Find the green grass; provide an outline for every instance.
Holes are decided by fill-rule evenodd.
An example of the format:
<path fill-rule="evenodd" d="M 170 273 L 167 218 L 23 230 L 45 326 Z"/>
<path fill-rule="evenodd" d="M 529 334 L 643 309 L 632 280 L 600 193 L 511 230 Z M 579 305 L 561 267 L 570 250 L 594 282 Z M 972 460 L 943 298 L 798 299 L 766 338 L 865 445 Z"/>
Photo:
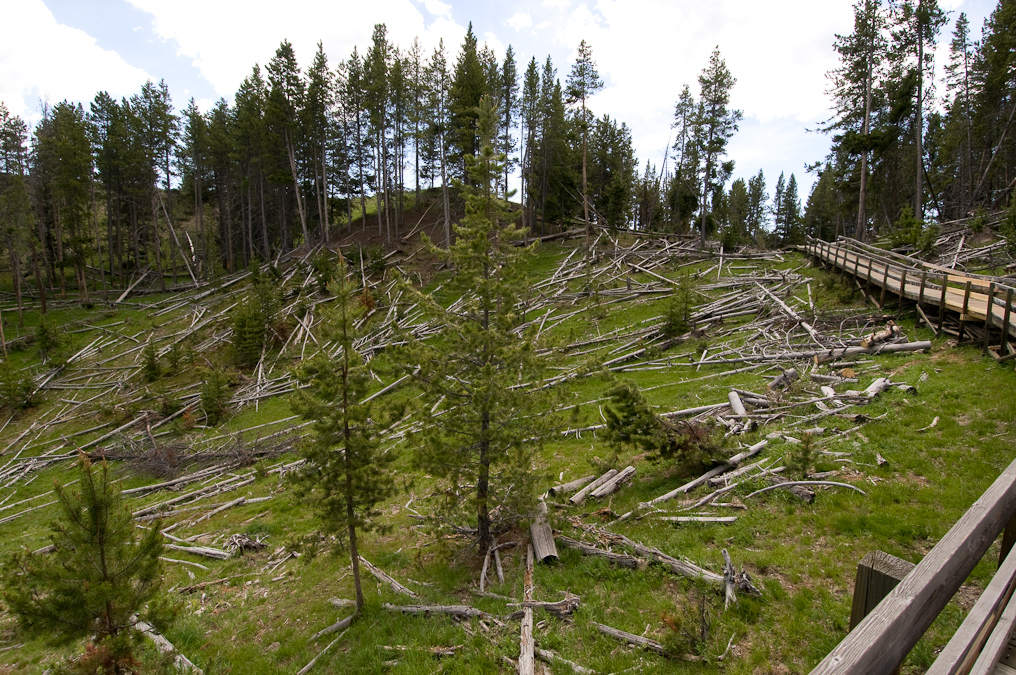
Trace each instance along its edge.
<path fill-rule="evenodd" d="M 616 526 L 616 532 L 718 572 L 724 547 L 764 593 L 723 612 L 721 595 L 653 566 L 637 570 L 618 569 L 562 548 L 559 562 L 536 567 L 536 598 L 556 601 L 569 591 L 583 598 L 571 624 L 537 613 L 536 642 L 601 673 L 641 667 L 641 673 L 806 672 L 845 635 L 856 563 L 875 548 L 915 562 L 922 558 L 1013 458 L 1015 404 L 1013 371 L 982 357 L 978 350 L 934 340 L 932 353 L 876 356 L 873 364 L 860 365 L 858 390 L 884 374 L 918 388 L 918 394 L 889 390 L 862 410 L 873 421 L 823 449 L 852 453 L 843 478 L 868 492 L 820 491 L 813 505 L 777 491 L 747 500 L 735 524 L 679 526 L 649 518 Z M 310 636 L 350 611 L 333 607 L 327 599 L 353 597 L 347 554 L 320 540 L 314 512 L 286 478 L 271 473 L 236 492 L 205 500 L 210 506 L 243 495 L 273 499 L 230 509 L 203 523 L 173 531 L 178 537 L 207 533 L 205 544 L 236 531 L 267 538 L 268 549 L 226 561 L 193 558 L 210 570 L 170 562 L 165 567 L 166 589 L 235 576 L 229 581 L 180 596 L 180 619 L 166 636 L 208 673 L 289 673 L 297 671 L 336 636 L 310 641 Z M 445 617 L 402 616 L 385 611 L 383 604 L 409 602 L 365 575 L 366 612 L 316 665 L 315 673 L 511 672 L 504 659 L 518 656 L 518 623 L 484 627 L 475 621 L 460 625 Z M 481 561 L 464 540 L 420 524 L 410 509 L 426 512 L 435 481 L 412 470 L 411 450 L 405 446 L 396 468 L 408 487 L 383 508 L 391 532 L 363 537 L 361 554 L 433 604 L 469 604 L 501 616 L 514 611 L 503 601 L 473 595 Z M 620 374 L 643 386 L 648 403 L 669 410 L 723 401 L 731 386 L 760 391 L 772 376 L 768 368 L 708 379 L 695 379 L 724 372 L 724 366 L 689 366 L 706 347 L 712 355 L 723 341 L 743 345 L 752 337 L 735 332 L 750 316 L 711 328 L 703 342 L 683 344 L 649 358 L 671 358 L 669 368 Z M 74 437 L 70 435 L 105 421 L 123 423 L 140 410 L 154 409 L 168 390 L 195 382 L 201 365 L 230 365 L 227 346 L 183 355 L 180 369 L 149 385 L 135 377 L 123 391 L 102 401 L 94 414 L 67 422 L 35 440 L 26 456 L 65 442 L 64 452 L 112 428 Z M 618 459 L 638 467 L 637 480 L 613 497 L 578 508 L 550 510 L 554 527 L 581 539 L 570 519 L 600 525 L 599 508 L 624 513 L 684 482 L 688 472 L 665 462 L 651 462 L 627 450 Z M 599 304 L 551 329 L 549 336 L 559 343 L 641 325 L 665 312 L 667 296 L 631 303 Z M 589 431 L 548 442 L 536 468 L 549 484 L 594 473 L 613 453 L 601 436 Z M 54 309 L 52 322 L 98 325 L 130 320 L 110 330 L 166 336 L 190 326 L 189 306 L 157 318 L 144 309 L 105 310 Z M 80 651 L 80 645 L 56 648 L 18 633 L 12 616 L 0 613 L 0 648 L 22 645 L 0 653 L 0 672 L 42 672 L 51 661 Z M 174 434 L 159 438 L 192 445 L 221 432 L 236 433 L 293 415 L 285 397 L 267 399 L 234 413 L 217 431 L 166 425 Z M 757 263 L 756 267 L 797 271 L 810 278 L 813 299 L 822 311 L 863 308 L 861 296 L 841 279 L 802 264 L 793 254 L 782 264 Z M 0 527 L 0 555 L 43 546 L 53 509 L 46 507 Z M 609 378 L 598 374 L 569 382 L 565 402 L 581 406 L 571 426 L 598 425 Z M 37 406 L 15 416 L 0 434 L 0 448 L 67 405 L 59 399 L 85 398 L 88 390 L 46 391 Z M 593 630 L 592 620 L 663 641 L 679 652 L 699 654 L 701 662 L 670 660 L 619 645 Z M 965 609 L 953 601 L 911 655 L 903 672 L 921 673 L 961 620 Z M 74 479 L 70 462 L 43 469 L 34 480 L 0 490 L 10 503 L 47 493 L 55 481 Z M 504 551 L 505 585 L 493 584 L 494 593 L 521 598 L 524 551 L 521 546 Z M 541 246 L 532 268 L 541 277 L 553 272 L 571 249 L 564 245 Z M 994 547 L 967 580 L 968 587 L 984 587 L 996 567 Z M 156 481 L 123 461 L 114 465 L 126 488 Z M 608 356 L 617 341 L 580 356 L 555 356 L 561 367 Z M 92 342 L 99 332 L 65 333 L 64 357 Z M 11 356 L 19 367 L 39 369 L 37 350 L 29 345 Z M 933 339 L 906 311 L 899 319 L 910 339 Z M 282 546 L 302 553 L 269 573 L 266 564 Z M 711 627 L 706 642 L 693 639 L 703 601 Z M 787 459 L 791 446 L 774 440 L 760 457 Z M 782 427 L 778 422 L 738 439 L 747 445 Z M 463 645 L 454 656 L 435 658 L 426 647 Z M 550 318 L 596 301 L 568 299 Z M 208 327 L 187 340 L 191 349 L 223 325 Z M 850 420 L 827 418 L 821 423 L 837 431 L 854 426 Z M 139 507 L 169 498 L 168 492 L 131 500 Z M 500 538 L 526 543 L 523 525 Z M 209 312 L 219 311 L 236 299 L 210 299 Z M 38 312 L 25 312 L 26 332 L 38 325 Z M 249 440 L 277 430 L 273 425 L 244 434 Z M 826 455 L 817 468 L 827 470 L 841 466 Z M 404 387 L 391 395 L 409 400 L 415 392 Z M 110 363 L 120 367 L 134 361 L 133 353 Z M 721 665 L 717 659 L 733 636 L 731 651 Z M 688 269 L 659 271 L 674 278 Z M 919 433 L 936 415 L 936 427 Z M 154 655 L 144 661 L 157 671 Z M 889 461 L 878 467 L 876 452 Z M 677 501 L 661 505 L 676 512 Z"/>

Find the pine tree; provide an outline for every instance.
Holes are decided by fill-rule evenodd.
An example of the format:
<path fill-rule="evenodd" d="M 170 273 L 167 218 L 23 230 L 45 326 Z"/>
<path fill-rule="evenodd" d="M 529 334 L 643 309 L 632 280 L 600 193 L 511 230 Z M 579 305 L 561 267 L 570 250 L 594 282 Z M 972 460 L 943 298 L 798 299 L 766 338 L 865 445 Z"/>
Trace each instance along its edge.
<path fill-rule="evenodd" d="M 587 99 L 603 88 L 604 84 L 600 77 L 592 57 L 591 48 L 583 39 L 578 48 L 578 53 L 567 80 L 566 97 L 569 104 L 580 104 L 577 119 L 582 141 L 582 202 L 585 227 L 585 243 L 587 260 L 591 259 L 592 229 L 589 213 L 589 202 L 587 180 L 587 162 L 589 130 L 592 125 L 591 112 L 587 110 Z"/>
<path fill-rule="evenodd" d="M 477 41 L 470 21 L 461 51 L 455 65 L 448 95 L 449 123 L 449 137 L 452 161 L 463 168 L 465 156 L 477 154 L 480 147 L 477 133 L 478 115 L 477 110 L 481 99 L 488 93 L 488 79 L 481 62 L 477 47 Z M 469 184 L 472 178 L 464 167 L 461 173 L 464 183 Z"/>
<path fill-rule="evenodd" d="M 766 214 L 766 206 L 770 196 L 766 191 L 766 183 L 762 168 L 758 174 L 748 180 L 748 200 L 746 221 L 747 233 L 751 240 L 758 241 L 764 234 L 767 221 Z"/>
<path fill-rule="evenodd" d="M 539 67 L 534 56 L 530 61 L 525 72 L 521 104 L 522 149 L 521 154 L 521 178 L 522 188 L 520 197 L 523 207 L 522 226 L 532 228 L 535 215 L 532 197 L 538 190 L 535 184 L 535 152 L 537 133 L 540 127 L 540 78 Z"/>
<path fill-rule="evenodd" d="M 55 490 L 60 514 L 52 524 L 52 553 L 32 554 L 26 550 L 13 556 L 6 565 L 3 598 L 25 631 L 43 636 L 60 645 L 94 635 L 97 643 L 106 655 L 106 672 L 118 674 L 126 671 L 132 662 L 132 652 L 140 637 L 136 627 L 141 620 L 163 627 L 174 617 L 171 607 L 157 598 L 161 584 L 162 538 L 158 521 L 146 529 L 138 529 L 105 462 L 94 467 L 84 454 L 79 459 L 80 492 L 71 493 L 57 483 Z"/>
<path fill-rule="evenodd" d="M 924 205 L 923 201 L 925 165 L 923 144 L 925 132 L 924 106 L 925 102 L 925 81 L 933 64 L 934 52 L 938 33 L 947 20 L 945 13 L 938 6 L 937 0 L 902 0 L 898 6 L 896 48 L 899 52 L 908 49 L 912 50 L 914 59 L 912 68 L 916 81 L 916 89 L 914 103 L 914 139 L 916 160 L 914 202 L 914 212 L 919 221 L 924 222 Z"/>
<path fill-rule="evenodd" d="M 451 222 L 448 168 L 448 129 L 449 112 L 448 108 L 451 83 L 449 78 L 443 41 L 441 39 L 428 64 L 426 73 L 429 95 L 428 101 L 431 116 L 432 132 L 437 137 L 442 187 L 443 219 L 444 225 L 444 249 L 450 249 L 452 229 Z"/>
<path fill-rule="evenodd" d="M 829 92 L 834 100 L 834 118 L 824 129 L 839 132 L 834 138 L 834 147 L 840 146 L 849 156 L 861 155 L 858 167 L 858 204 L 854 237 L 863 241 L 868 228 L 867 208 L 870 156 L 880 138 L 872 135 L 872 116 L 875 96 L 887 49 L 885 35 L 886 21 L 880 0 L 859 0 L 854 6 L 854 31 L 849 35 L 837 35 L 834 48 L 840 55 L 841 65 L 829 74 L 833 85 Z"/>
<path fill-rule="evenodd" d="M 704 163 L 700 233 L 701 246 L 705 247 L 706 231 L 707 201 L 717 183 L 721 163 L 720 159 L 725 153 L 728 141 L 738 129 L 738 124 L 742 117 L 742 111 L 728 109 L 731 90 L 737 81 L 731 74 L 720 55 L 719 50 L 715 49 L 711 55 L 709 64 L 699 76 L 700 94 L 700 107 L 698 118 L 700 150 L 704 159 Z"/>
<path fill-rule="evenodd" d="M 473 187 L 465 187 L 466 213 L 449 254 L 456 273 L 449 285 L 464 295 L 452 311 L 418 292 L 418 301 L 426 304 L 439 323 L 447 327 L 440 340 L 415 344 L 405 362 L 420 364 L 416 376 L 424 390 L 424 428 L 417 436 L 416 463 L 448 483 L 446 507 L 449 515 L 458 515 L 464 506 L 474 514 L 480 553 L 487 551 L 497 530 L 528 514 L 534 498 L 532 460 L 547 434 L 546 399 L 550 394 L 532 384 L 540 381 L 546 366 L 531 334 L 516 335 L 516 330 L 524 321 L 525 295 L 531 285 L 524 264 L 533 254 L 533 248 L 512 245 L 525 234 L 513 224 L 515 215 L 495 190 L 505 157 L 494 152 L 497 110 L 487 98 L 479 106 L 480 153 L 467 161 Z M 465 492 L 468 485 L 474 486 L 471 499 Z"/>
<path fill-rule="evenodd" d="M 306 388 L 297 391 L 293 404 L 294 411 L 313 423 L 314 436 L 303 452 L 308 462 L 302 475 L 303 487 L 311 497 L 325 532 L 343 534 L 349 548 L 358 612 L 363 610 L 364 602 L 359 573 L 358 533 L 382 528 L 376 518 L 379 504 L 394 494 L 395 486 L 390 467 L 395 458 L 394 452 L 381 448 L 379 432 L 391 421 L 382 406 L 366 400 L 371 377 L 362 357 L 354 347 L 362 332 L 356 326 L 365 313 L 356 293 L 357 289 L 340 255 L 339 267 L 328 289 L 336 298 L 324 322 L 325 336 L 335 348 L 333 354 L 322 353 L 302 363 L 296 371 L 297 378 Z"/>

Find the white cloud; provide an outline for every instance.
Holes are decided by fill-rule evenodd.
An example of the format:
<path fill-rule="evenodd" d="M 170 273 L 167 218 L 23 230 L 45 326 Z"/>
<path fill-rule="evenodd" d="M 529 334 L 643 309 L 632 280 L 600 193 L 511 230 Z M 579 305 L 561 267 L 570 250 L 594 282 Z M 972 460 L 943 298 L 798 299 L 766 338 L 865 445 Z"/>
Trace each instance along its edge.
<path fill-rule="evenodd" d="M 499 59 L 503 58 L 506 48 L 493 32 L 488 31 L 484 33 L 482 44 L 489 48 L 497 55 Z"/>
<path fill-rule="evenodd" d="M 419 8 L 409 0 L 374 0 L 369 3 L 322 3 L 315 0 L 288 0 L 284 11 L 279 11 L 278 4 L 267 0 L 208 2 L 204 0 L 178 0 L 170 4 L 160 0 L 127 0 L 134 6 L 152 15 L 154 31 L 163 39 L 173 40 L 179 45 L 178 53 L 189 58 L 220 96 L 230 97 L 255 63 L 265 64 L 273 55 L 280 42 L 286 38 L 293 44 L 299 63 L 304 67 L 310 63 L 318 41 L 322 42 L 332 65 L 349 55 L 355 45 L 363 52 L 369 45 L 374 24 L 386 23 L 389 40 L 398 47 L 407 48 L 417 36 L 428 54 L 442 36 L 450 55 L 465 34 L 465 27 L 455 23 L 448 5 L 438 0 L 424 0 L 424 6 L 434 18 L 428 26 Z M 202 16 L 202 21 L 194 21 L 193 16 Z"/>
<path fill-rule="evenodd" d="M 427 11 L 433 16 L 451 18 L 452 6 L 438 0 L 422 0 Z"/>
<path fill-rule="evenodd" d="M 53 103 L 65 99 L 86 102 L 92 99 L 97 91 L 105 90 L 115 97 L 128 94 L 140 87 L 149 76 L 146 72 L 127 63 L 115 52 L 103 49 L 97 45 L 96 40 L 80 30 L 59 24 L 41 0 L 23 0 L 6 6 L 4 20 L 0 25 L 0 97 L 11 112 L 31 121 L 39 118 L 39 99 Z"/>
<path fill-rule="evenodd" d="M 518 31 L 524 28 L 532 27 L 532 20 L 530 14 L 527 12 L 518 12 L 507 20 L 507 24 L 515 30 Z"/>

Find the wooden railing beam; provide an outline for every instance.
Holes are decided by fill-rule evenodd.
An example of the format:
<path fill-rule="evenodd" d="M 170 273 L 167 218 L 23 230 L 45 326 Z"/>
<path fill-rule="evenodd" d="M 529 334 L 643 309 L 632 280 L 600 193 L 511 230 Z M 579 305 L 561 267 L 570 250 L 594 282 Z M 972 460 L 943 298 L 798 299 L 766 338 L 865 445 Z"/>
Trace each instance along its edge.
<path fill-rule="evenodd" d="M 1016 513 L 1016 461 L 1013 461 L 906 578 L 852 631 L 811 671 L 811 675 L 888 675 L 899 665 L 959 588 L 1005 526 Z"/>

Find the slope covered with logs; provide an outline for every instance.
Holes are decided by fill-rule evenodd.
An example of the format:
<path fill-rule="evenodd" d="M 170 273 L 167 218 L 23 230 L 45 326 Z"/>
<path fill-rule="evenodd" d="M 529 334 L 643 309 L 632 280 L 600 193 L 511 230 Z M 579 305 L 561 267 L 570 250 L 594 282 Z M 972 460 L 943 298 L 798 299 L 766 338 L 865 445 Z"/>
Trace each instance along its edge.
<path fill-rule="evenodd" d="M 915 409 L 926 382 L 939 401 L 942 365 L 977 369 L 977 357 L 946 347 L 904 314 L 874 311 L 846 286 L 794 254 L 752 251 L 704 252 L 680 238 L 600 235 L 591 265 L 565 243 L 545 243 L 535 266 L 541 276 L 523 302 L 527 321 L 518 329 L 553 336 L 554 376 L 530 387 L 562 386 L 568 392 L 558 436 L 536 464 L 547 492 L 532 519 L 502 533 L 486 557 L 471 559 L 468 529 L 435 522 L 431 515 L 442 494 L 408 462 L 409 440 L 421 423 L 409 415 L 384 431 L 385 443 L 404 449 L 405 492 L 384 509 L 394 531 L 367 542 L 361 564 L 377 581 L 371 621 L 348 624 L 348 584 L 341 556 L 315 555 L 323 543 L 309 511 L 286 477 L 302 465 L 296 450 L 308 424 L 288 410 L 293 364 L 320 350 L 334 352 L 320 325 L 331 297 L 321 289 L 314 262 L 320 249 L 294 255 L 263 271 L 282 295 L 268 346 L 253 366 L 229 372 L 227 422 L 207 424 L 202 394 L 209 372 L 226 369 L 232 337 L 231 313 L 249 290 L 246 273 L 167 295 L 124 296 L 69 329 L 60 368 L 32 367 L 39 405 L 0 421 L 0 525 L 5 553 L 23 545 L 45 556 L 45 524 L 52 513 L 51 478 L 62 479 L 80 450 L 115 461 L 141 527 L 159 520 L 167 541 L 166 584 L 184 609 L 168 640 L 204 672 L 291 672 L 342 667 L 363 671 L 535 672 L 538 657 L 555 672 L 610 672 L 638 666 L 644 672 L 710 672 L 722 661 L 731 672 L 751 672 L 761 663 L 780 663 L 795 670 L 815 660 L 827 641 L 801 625 L 821 620 L 835 636 L 856 548 L 902 538 L 895 553 L 915 557 L 947 518 L 929 505 L 936 500 L 961 513 L 966 492 L 977 494 L 976 478 L 955 495 L 927 460 L 914 463 L 914 439 L 958 431 L 957 414 Z M 429 291 L 450 307 L 463 300 L 444 294 L 442 273 L 423 252 L 400 251 L 371 266 L 352 248 L 344 252 L 373 306 L 360 353 L 373 360 L 407 335 L 430 339 L 442 329 L 409 301 L 393 274 L 426 277 Z M 716 439 L 707 466 L 694 469 L 608 446 L 606 416 L 612 377 L 635 381 L 660 424 L 705 428 Z M 43 644 L 14 644 L 1 657 L 19 668 L 53 655 Z M 885 521 L 926 523 L 907 540 L 898 526 L 858 525 L 896 500 L 901 512 Z M 953 476 L 987 475 L 998 458 L 986 454 L 961 466 L 940 455 Z M 414 383 L 404 376 L 377 382 L 372 396 L 412 397 Z M 671 330 L 675 299 L 689 297 L 682 333 Z M 984 420 L 1005 419 L 1013 404 L 995 401 Z M 151 381 L 145 366 L 150 343 L 163 373 Z M 997 383 L 1012 382 L 1009 370 L 989 375 Z M 1012 440 L 1005 429 L 984 448 Z M 618 651 L 614 639 L 636 646 Z"/>

